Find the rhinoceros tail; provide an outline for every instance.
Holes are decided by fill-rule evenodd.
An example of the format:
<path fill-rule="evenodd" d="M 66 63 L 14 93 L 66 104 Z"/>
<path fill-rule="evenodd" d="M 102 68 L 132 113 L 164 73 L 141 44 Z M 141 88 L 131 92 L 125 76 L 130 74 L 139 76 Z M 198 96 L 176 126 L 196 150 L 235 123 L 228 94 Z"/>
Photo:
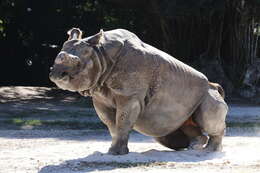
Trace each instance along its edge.
<path fill-rule="evenodd" d="M 222 86 L 217 83 L 209 82 L 209 86 L 213 88 L 218 90 L 219 94 L 221 95 L 224 100 L 225 96 L 225 92 Z"/>

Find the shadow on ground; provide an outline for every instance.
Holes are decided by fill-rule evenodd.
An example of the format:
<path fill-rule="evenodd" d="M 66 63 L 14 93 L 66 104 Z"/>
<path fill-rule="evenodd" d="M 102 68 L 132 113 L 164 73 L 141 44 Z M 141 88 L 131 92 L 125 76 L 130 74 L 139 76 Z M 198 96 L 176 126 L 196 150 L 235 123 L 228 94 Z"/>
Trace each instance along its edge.
<path fill-rule="evenodd" d="M 62 130 L 69 129 L 104 129 L 104 125 L 97 120 L 98 119 L 92 105 L 92 102 L 90 98 L 83 97 L 76 93 L 69 92 L 61 90 L 56 88 L 36 87 L 0 87 L 0 130 L 22 130 L 26 129 L 29 130 L 58 129 Z"/>
<path fill-rule="evenodd" d="M 180 162 L 188 164 L 215 159 L 221 158 L 226 154 L 221 152 L 215 153 L 208 153 L 204 151 L 191 151 L 193 150 L 185 151 L 165 151 L 153 150 L 149 150 L 141 153 L 133 152 L 128 153 L 130 154 L 119 156 L 115 156 L 109 155 L 105 153 L 96 152 L 84 158 L 75 159 L 66 161 L 58 165 L 49 165 L 42 168 L 38 173 L 48 173 L 65 172 L 67 173 L 76 171 L 79 172 L 88 172 L 106 170 L 113 170 L 119 168 L 143 167 L 174 166 L 176 162 Z"/>
<path fill-rule="evenodd" d="M 8 87 L 0 87 L 0 103 L 17 102 L 24 101 L 28 101 L 26 102 L 33 101 L 31 102 L 46 100 L 44 101 L 57 100 L 64 100 L 65 102 L 70 100 L 72 101 L 77 99 L 81 97 L 79 94 L 67 91 L 62 90 L 57 88 L 37 87 L 27 87 L 12 86 Z"/>

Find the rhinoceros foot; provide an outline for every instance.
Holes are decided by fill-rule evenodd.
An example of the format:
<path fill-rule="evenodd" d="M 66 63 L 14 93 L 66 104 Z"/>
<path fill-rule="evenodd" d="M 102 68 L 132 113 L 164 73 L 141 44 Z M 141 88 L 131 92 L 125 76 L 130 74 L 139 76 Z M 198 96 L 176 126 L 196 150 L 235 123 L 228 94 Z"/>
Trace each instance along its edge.
<path fill-rule="evenodd" d="M 205 143 L 206 145 L 208 141 L 208 137 L 203 135 L 201 136 L 199 136 L 195 138 L 190 141 L 190 145 L 189 145 L 188 149 L 196 150 L 200 150 L 204 149 L 205 145 Z"/>
<path fill-rule="evenodd" d="M 130 153 L 129 152 L 129 151 L 128 147 L 113 147 L 113 146 L 109 148 L 108 154 L 113 155 L 122 155 Z"/>
<path fill-rule="evenodd" d="M 206 151 L 211 152 L 218 151 L 222 151 L 223 147 L 222 146 L 222 136 L 210 136 L 209 142 L 208 143 L 205 149 Z"/>

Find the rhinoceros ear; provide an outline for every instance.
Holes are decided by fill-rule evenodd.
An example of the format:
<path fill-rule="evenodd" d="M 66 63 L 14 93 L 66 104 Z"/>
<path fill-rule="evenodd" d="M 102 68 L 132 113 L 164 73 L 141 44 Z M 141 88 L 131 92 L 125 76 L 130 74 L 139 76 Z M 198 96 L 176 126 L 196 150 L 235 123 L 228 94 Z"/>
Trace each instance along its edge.
<path fill-rule="evenodd" d="M 78 28 L 74 28 L 70 29 L 67 33 L 69 35 L 68 40 L 77 39 L 82 39 L 82 31 Z"/>
<path fill-rule="evenodd" d="M 101 29 L 99 33 L 95 34 L 95 35 L 90 37 L 87 42 L 93 45 L 95 45 L 99 44 L 100 41 L 104 34 L 104 31 Z"/>

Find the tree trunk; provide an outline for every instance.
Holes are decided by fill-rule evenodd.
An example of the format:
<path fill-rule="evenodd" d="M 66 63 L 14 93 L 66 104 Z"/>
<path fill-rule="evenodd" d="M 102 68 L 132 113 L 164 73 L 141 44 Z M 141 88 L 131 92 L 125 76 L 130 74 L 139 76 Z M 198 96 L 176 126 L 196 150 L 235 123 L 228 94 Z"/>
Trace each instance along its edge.
<path fill-rule="evenodd" d="M 203 55 L 205 57 L 209 60 L 219 60 L 220 58 L 220 53 L 222 40 L 222 36 L 224 19 L 224 14 L 219 13 L 214 11 L 210 18 L 210 23 L 209 27 L 210 27 L 209 31 L 208 42 L 208 47 L 206 51 Z"/>
<path fill-rule="evenodd" d="M 247 4 L 242 0 L 237 0 L 235 1 L 227 1 L 226 6 L 225 20 L 224 24 L 226 28 L 223 34 L 223 42 L 221 50 L 221 60 L 224 65 L 224 69 L 227 74 L 232 81 L 237 87 L 241 86 L 242 82 L 244 78 L 247 67 L 252 63 L 256 55 L 256 46 L 257 35 L 254 34 L 254 30 L 255 24 L 254 17 L 251 13 L 252 7 Z"/>

